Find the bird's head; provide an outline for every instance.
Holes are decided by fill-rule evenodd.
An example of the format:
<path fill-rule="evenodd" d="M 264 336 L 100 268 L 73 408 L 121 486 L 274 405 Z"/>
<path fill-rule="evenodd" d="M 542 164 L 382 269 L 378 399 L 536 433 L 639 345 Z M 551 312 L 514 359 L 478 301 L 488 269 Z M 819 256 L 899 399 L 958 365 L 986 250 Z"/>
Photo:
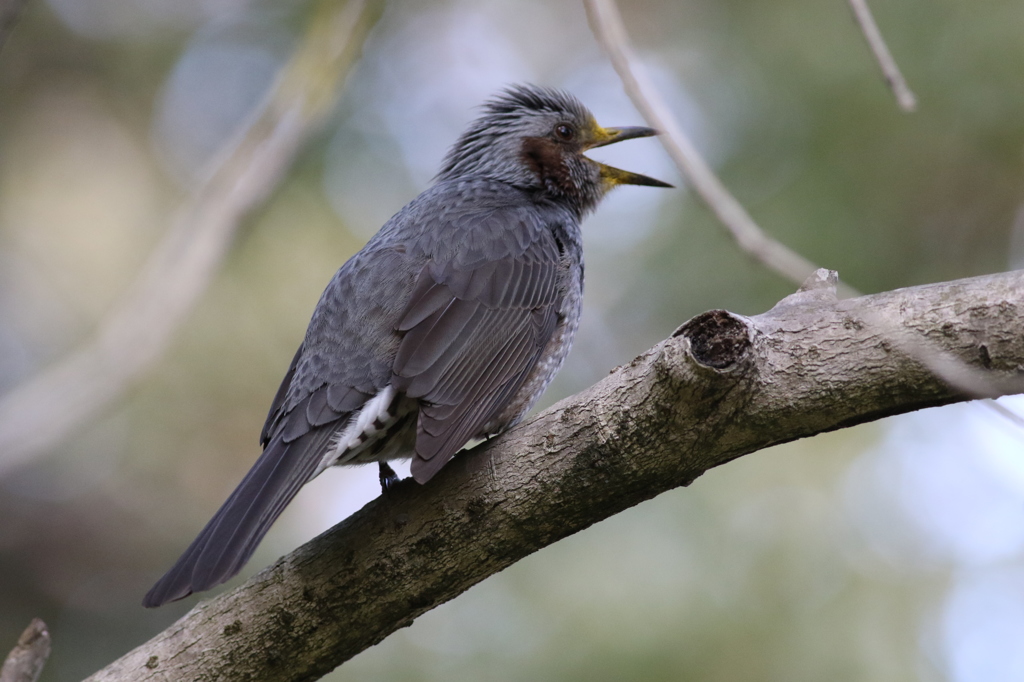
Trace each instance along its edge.
<path fill-rule="evenodd" d="M 554 201 L 564 204 L 582 214 L 594 207 L 607 191 L 616 186 L 626 184 L 672 187 L 662 181 L 602 164 L 583 155 L 587 150 L 625 140 L 655 135 L 658 131 L 642 127 L 607 128 L 599 126 L 590 111 L 573 96 L 562 91 L 530 85 L 520 85 L 509 88 L 483 105 L 483 115 L 474 121 L 447 154 L 438 178 L 445 179 L 473 176 L 490 177 L 524 189 L 537 191 Z"/>

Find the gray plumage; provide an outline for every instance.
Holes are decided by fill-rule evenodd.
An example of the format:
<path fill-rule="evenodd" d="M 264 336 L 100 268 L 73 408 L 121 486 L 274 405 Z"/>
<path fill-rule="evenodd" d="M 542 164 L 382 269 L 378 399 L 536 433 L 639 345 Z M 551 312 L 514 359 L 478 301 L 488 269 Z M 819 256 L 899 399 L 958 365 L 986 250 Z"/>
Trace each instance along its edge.
<path fill-rule="evenodd" d="M 647 128 L 602 129 L 579 101 L 562 91 L 519 85 L 492 99 L 448 153 L 435 184 L 401 210 L 333 276 L 316 307 L 304 339 L 272 403 L 260 440 L 265 450 L 248 474 L 170 571 L 145 595 L 144 606 L 157 606 L 215 586 L 236 574 L 300 487 L 328 466 L 412 457 L 412 477 L 424 484 L 468 441 L 496 434 L 522 419 L 564 362 L 578 325 L 582 299 L 583 267 L 580 220 L 616 184 L 668 185 L 655 180 L 602 165 L 583 156 L 584 149 L 655 133 Z"/>

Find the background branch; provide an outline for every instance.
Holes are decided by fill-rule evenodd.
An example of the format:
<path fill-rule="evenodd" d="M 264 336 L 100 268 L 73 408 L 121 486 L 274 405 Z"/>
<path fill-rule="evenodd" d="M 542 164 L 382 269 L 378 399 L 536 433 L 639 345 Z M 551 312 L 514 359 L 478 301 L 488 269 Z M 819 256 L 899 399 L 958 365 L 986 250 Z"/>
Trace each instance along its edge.
<path fill-rule="evenodd" d="M 844 301 L 836 300 L 833 273 L 822 272 L 766 313 L 749 318 L 718 310 L 693 317 L 669 338 L 587 390 L 561 402 L 508 433 L 456 458 L 427 486 L 406 482 L 236 589 L 202 603 L 161 634 L 89 678 L 90 682 L 231 679 L 291 681 L 316 679 L 430 609 L 537 550 L 664 491 L 690 483 L 707 470 L 765 447 L 903 412 L 968 399 L 891 341 L 893 329 L 909 338 L 920 337 L 963 364 L 992 376 L 991 386 L 1010 386 L 1024 368 L 1024 271 L 903 289 Z"/>
<path fill-rule="evenodd" d="M 663 133 L 659 138 L 680 171 L 730 233 L 742 250 L 767 267 L 793 282 L 803 282 L 817 266 L 785 245 L 771 238 L 760 228 L 742 205 L 728 190 L 696 149 L 635 57 L 619 11 L 614 0 L 583 0 L 596 39 L 606 52 L 634 105 L 649 124 Z M 901 108 L 908 112 L 916 109 L 916 100 L 906 83 L 884 41 L 865 0 L 849 0 L 856 18 Z M 978 387 L 987 381 L 985 377 L 939 357 L 925 347 L 905 347 L 904 351 L 917 356 L 951 384 L 962 387 L 968 381 L 977 389 L 967 392 L 977 397 L 986 397 L 992 392 Z M 982 403 L 1019 425 L 1024 425 L 1024 420 L 1010 410 L 988 399 Z M 856 289 L 842 282 L 836 282 L 837 289 L 845 297 L 860 295 Z"/>
<path fill-rule="evenodd" d="M 886 44 L 867 4 L 866 0 L 848 0 L 855 18 L 869 46 L 877 61 L 885 79 L 895 97 L 900 108 L 905 112 L 909 113 L 915 111 L 917 106 L 917 100 L 907 83 Z"/>
<path fill-rule="evenodd" d="M 17 643 L 5 660 L 0 671 L 0 682 L 36 682 L 51 652 L 51 639 L 45 623 L 40 618 L 34 618 L 19 638 Z"/>
<path fill-rule="evenodd" d="M 818 268 L 813 263 L 788 247 L 768 236 L 758 225 L 742 205 L 728 190 L 701 155 L 684 131 L 636 58 L 617 7 L 614 0 L 583 0 L 594 36 L 607 54 L 633 104 L 651 127 L 658 129 L 662 134 L 659 138 L 680 172 L 735 240 L 741 249 L 757 261 L 793 283 L 800 284 Z M 855 296 L 858 292 L 847 285 L 839 284 L 842 296 Z"/>
<path fill-rule="evenodd" d="M 333 108 L 338 91 L 382 9 L 383 0 L 324 0 L 314 14 L 306 35 L 247 128 L 223 150 L 208 177 L 182 209 L 122 301 L 100 325 L 94 339 L 0 398 L 0 477 L 60 442 L 86 421 L 103 411 L 162 356 L 176 331 L 215 276 L 240 224 L 278 185 L 305 142 Z"/>

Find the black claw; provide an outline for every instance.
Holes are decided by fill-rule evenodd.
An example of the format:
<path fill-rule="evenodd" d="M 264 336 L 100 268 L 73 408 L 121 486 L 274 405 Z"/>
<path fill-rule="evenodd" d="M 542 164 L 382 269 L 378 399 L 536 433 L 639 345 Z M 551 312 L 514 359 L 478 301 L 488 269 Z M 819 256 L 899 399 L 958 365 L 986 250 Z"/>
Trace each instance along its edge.
<path fill-rule="evenodd" d="M 399 483 L 400 479 L 394 470 L 384 461 L 379 462 L 379 479 L 382 491 L 382 494 L 387 494 L 393 487 Z"/>

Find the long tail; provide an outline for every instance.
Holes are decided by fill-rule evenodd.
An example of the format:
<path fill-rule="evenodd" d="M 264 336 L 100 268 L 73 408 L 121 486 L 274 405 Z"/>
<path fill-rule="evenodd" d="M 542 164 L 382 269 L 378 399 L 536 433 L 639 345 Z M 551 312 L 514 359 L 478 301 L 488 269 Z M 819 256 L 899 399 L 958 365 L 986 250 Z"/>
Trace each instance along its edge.
<path fill-rule="evenodd" d="M 271 441 L 255 464 L 231 495 L 174 565 L 153 587 L 144 598 L 143 606 L 152 608 L 216 586 L 236 575 L 249 559 L 272 524 L 305 483 L 312 477 L 320 458 L 320 452 L 330 433 L 316 429 L 286 445 L 279 437 Z"/>

